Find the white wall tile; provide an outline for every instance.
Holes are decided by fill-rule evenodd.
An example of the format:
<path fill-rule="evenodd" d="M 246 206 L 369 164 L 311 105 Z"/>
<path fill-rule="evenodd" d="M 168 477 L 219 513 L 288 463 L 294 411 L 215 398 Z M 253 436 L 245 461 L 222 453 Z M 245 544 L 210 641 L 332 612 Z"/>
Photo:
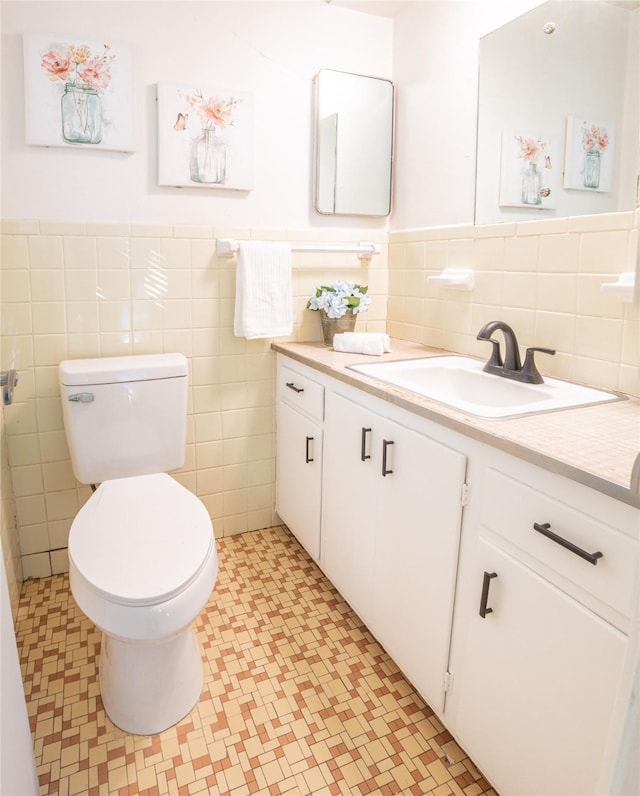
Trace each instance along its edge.
<path fill-rule="evenodd" d="M 615 363 L 619 363 L 622 349 L 622 322 L 618 320 L 593 317 L 584 317 L 578 316 L 576 323 L 576 337 L 575 352 L 577 356 Z"/>
<path fill-rule="evenodd" d="M 541 273 L 538 278 L 537 308 L 543 310 L 553 312 L 575 313 L 577 308 L 578 288 L 578 278 L 575 273 L 571 274 L 551 274 Z"/>
<path fill-rule="evenodd" d="M 68 518 L 66 519 L 48 521 L 49 541 L 49 549 L 54 550 L 68 547 L 68 538 L 72 522 L 72 518 Z"/>
<path fill-rule="evenodd" d="M 391 332 L 411 340 L 484 357 L 488 350 L 474 338 L 482 323 L 499 318 L 514 326 L 521 346 L 558 347 L 558 355 L 538 360 L 542 371 L 608 387 L 636 384 L 638 314 L 600 292 L 600 283 L 621 272 L 637 249 L 637 231 L 620 218 L 577 225 L 561 219 L 479 228 L 464 226 L 391 233 L 389 247 L 383 230 L 227 230 L 185 225 L 71 224 L 10 222 L 3 238 L 3 361 L 20 362 L 22 404 L 5 436 L 24 528 L 47 527 L 50 559 L 39 558 L 41 551 L 30 553 L 27 572 L 56 570 L 67 565 L 65 549 L 72 518 L 91 492 L 75 483 L 61 420 L 57 366 L 63 358 L 177 350 L 189 356 L 190 388 L 187 456 L 176 478 L 200 495 L 216 525 L 218 535 L 262 527 L 274 521 L 273 494 L 275 477 L 274 360 L 269 341 L 248 341 L 233 334 L 236 261 L 216 258 L 214 234 L 242 239 L 341 240 L 380 239 L 384 253 L 365 268 L 346 255 L 294 254 L 294 339 L 320 340 L 319 317 L 305 308 L 317 285 L 343 276 L 369 285 L 373 310 L 358 319 L 358 328 Z M 425 277 L 450 266 L 474 268 L 477 287 L 470 293 L 456 293 L 426 282 Z"/>
<path fill-rule="evenodd" d="M 618 274 L 626 270 L 628 238 L 628 232 L 613 230 L 590 233 L 586 233 L 581 236 L 580 247 L 579 269 L 581 273 Z"/>
<path fill-rule="evenodd" d="M 580 238 L 577 234 L 564 234 L 560 235 L 544 235 L 539 238 L 539 254 L 537 268 L 540 273 L 563 273 L 574 274 L 578 272 L 579 260 Z"/>
<path fill-rule="evenodd" d="M 537 272 L 539 253 L 539 240 L 537 237 L 529 236 L 527 237 L 515 237 L 505 239 L 505 245 L 504 268 L 505 273 L 520 272 L 524 271 L 529 272 Z"/>
<path fill-rule="evenodd" d="M 0 250 L 0 256 L 3 269 L 22 269 L 27 270 L 29 267 L 29 239 L 23 235 L 17 235 L 3 234 Z"/>
<path fill-rule="evenodd" d="M 44 269 L 63 268 L 63 239 L 58 236 L 51 236 L 43 235 L 41 236 L 30 236 L 28 240 L 29 256 L 29 265 L 31 269 Z"/>
<path fill-rule="evenodd" d="M 26 555 L 22 556 L 23 579 L 49 577 L 52 573 L 49 553 L 39 553 L 31 555 Z"/>
<path fill-rule="evenodd" d="M 21 524 L 19 530 L 19 542 L 22 555 L 27 555 L 44 552 L 49 550 L 49 538 L 47 525 L 46 521 L 35 525 Z"/>
<path fill-rule="evenodd" d="M 25 270 L 11 270 L 4 268 L 0 274 L 1 279 L 0 286 L 0 293 L 3 302 L 29 302 L 31 299 L 31 295 L 29 273 Z"/>
<path fill-rule="evenodd" d="M 50 554 L 51 574 L 59 574 L 69 572 L 69 565 L 68 552 L 65 548 L 60 550 L 52 550 Z"/>
<path fill-rule="evenodd" d="M 96 239 L 92 237 L 64 236 L 62 240 L 64 255 L 64 264 L 65 268 L 76 269 L 93 269 L 97 268 L 97 248 Z"/>
<path fill-rule="evenodd" d="M 131 262 L 130 243 L 128 238 L 120 237 L 98 237 L 96 241 L 97 265 L 100 270 L 106 269 L 111 270 L 129 270 Z"/>
<path fill-rule="evenodd" d="M 16 497 L 15 501 L 18 524 L 18 527 L 33 525 L 46 522 L 46 515 L 44 495 L 33 495 L 31 496 Z"/>

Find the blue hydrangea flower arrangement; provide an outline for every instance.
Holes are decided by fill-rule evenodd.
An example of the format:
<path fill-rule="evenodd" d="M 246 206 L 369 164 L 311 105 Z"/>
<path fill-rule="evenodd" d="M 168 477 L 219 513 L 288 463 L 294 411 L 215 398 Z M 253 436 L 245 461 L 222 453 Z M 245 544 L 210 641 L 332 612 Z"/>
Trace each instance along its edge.
<path fill-rule="evenodd" d="M 318 287 L 314 296 L 310 298 L 307 304 L 307 309 L 325 311 L 328 317 L 335 319 L 343 317 L 347 311 L 351 310 L 355 314 L 368 311 L 371 301 L 367 293 L 368 287 L 349 282 L 339 281 L 329 286 L 322 286 Z"/>

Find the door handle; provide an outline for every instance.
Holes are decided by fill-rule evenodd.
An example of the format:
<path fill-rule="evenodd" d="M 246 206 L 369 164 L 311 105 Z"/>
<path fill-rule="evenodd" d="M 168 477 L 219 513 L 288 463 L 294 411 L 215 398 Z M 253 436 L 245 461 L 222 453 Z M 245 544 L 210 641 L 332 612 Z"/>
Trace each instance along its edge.
<path fill-rule="evenodd" d="M 490 583 L 492 579 L 497 577 L 497 573 L 494 572 L 490 573 L 485 571 L 484 574 L 479 613 L 480 617 L 484 619 L 486 615 L 493 612 L 492 608 L 487 607 Z"/>
<path fill-rule="evenodd" d="M 394 442 L 387 440 L 383 440 L 382 465 L 382 477 L 393 473 L 393 469 L 387 469 L 387 453 L 388 447 L 394 444 Z"/>
<path fill-rule="evenodd" d="M 366 444 L 367 434 L 371 432 L 371 428 L 362 427 L 361 432 L 361 461 L 365 461 L 371 459 L 371 455 L 366 453 Z"/>
<path fill-rule="evenodd" d="M 313 442 L 314 438 L 306 435 L 305 452 L 305 463 L 310 463 L 314 461 L 313 457 L 310 454 L 310 443 Z"/>
<path fill-rule="evenodd" d="M 533 527 L 536 531 L 582 558 L 586 560 L 593 565 L 597 565 L 599 559 L 603 557 L 603 553 L 599 551 L 592 553 L 588 552 L 566 539 L 550 530 L 550 523 L 541 524 L 534 522 Z"/>
<path fill-rule="evenodd" d="M 286 382 L 286 387 L 296 392 L 296 393 L 300 393 L 304 392 L 304 388 L 296 386 L 293 382 Z"/>

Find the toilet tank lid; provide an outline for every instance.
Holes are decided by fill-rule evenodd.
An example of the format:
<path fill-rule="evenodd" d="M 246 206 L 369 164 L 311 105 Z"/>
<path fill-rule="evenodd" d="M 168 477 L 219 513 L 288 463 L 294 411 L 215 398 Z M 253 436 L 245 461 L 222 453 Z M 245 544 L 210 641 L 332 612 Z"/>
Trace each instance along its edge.
<path fill-rule="evenodd" d="M 59 366 L 59 380 L 62 385 L 72 386 L 142 381 L 187 376 L 188 370 L 186 357 L 178 353 L 139 355 L 69 360 L 62 361 Z"/>

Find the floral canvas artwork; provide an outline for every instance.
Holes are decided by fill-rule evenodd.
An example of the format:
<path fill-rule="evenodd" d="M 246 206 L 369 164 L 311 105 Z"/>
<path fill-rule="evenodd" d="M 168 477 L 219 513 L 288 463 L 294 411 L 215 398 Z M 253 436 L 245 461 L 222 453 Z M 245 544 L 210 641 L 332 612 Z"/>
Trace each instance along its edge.
<path fill-rule="evenodd" d="M 555 208 L 558 196 L 558 147 L 556 139 L 545 135 L 504 131 L 502 135 L 502 154 L 499 205 L 543 210 Z"/>
<path fill-rule="evenodd" d="M 160 83 L 158 89 L 158 181 L 160 185 L 249 190 L 253 189 L 253 99 L 250 93 L 235 91 L 229 91 L 203 85 L 183 85 Z"/>
<path fill-rule="evenodd" d="M 603 122 L 598 122 L 575 116 L 569 116 L 567 122 L 566 154 L 564 187 L 568 189 L 602 192 L 610 192 L 612 187 L 615 133 L 613 125 Z"/>
<path fill-rule="evenodd" d="M 27 144 L 45 146 L 67 146 L 122 151 L 134 151 L 134 88 L 132 51 L 128 46 L 85 39 L 51 35 L 35 36 L 24 36 L 25 97 L 25 123 Z"/>

